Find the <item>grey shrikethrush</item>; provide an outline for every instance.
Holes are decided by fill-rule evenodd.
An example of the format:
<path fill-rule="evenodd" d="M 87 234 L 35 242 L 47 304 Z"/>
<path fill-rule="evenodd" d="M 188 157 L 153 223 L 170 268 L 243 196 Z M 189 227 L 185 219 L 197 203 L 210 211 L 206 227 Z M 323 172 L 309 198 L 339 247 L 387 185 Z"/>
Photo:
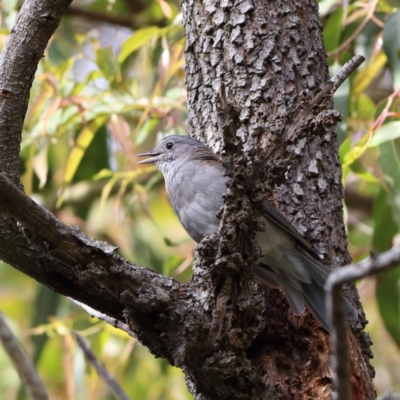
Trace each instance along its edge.
<path fill-rule="evenodd" d="M 224 168 L 215 154 L 207 147 L 196 139 L 182 136 L 168 136 L 158 142 L 154 149 L 137 155 L 139 157 L 146 156 L 150 157 L 138 163 L 142 164 L 154 163 L 163 174 L 167 192 L 173 207 L 186 231 L 196 242 L 200 242 L 204 237 L 217 231 L 220 224 L 216 214 L 223 205 L 223 195 L 227 190 L 225 183 Z M 301 315 L 306 305 L 322 326 L 329 331 L 330 326 L 327 318 L 324 285 L 330 270 L 321 263 L 318 255 L 271 203 L 264 201 L 264 216 L 259 219 L 266 230 L 256 232 L 256 240 L 262 251 L 262 256 L 253 267 L 257 280 L 269 287 L 282 289 L 295 315 Z M 345 312 L 348 319 L 355 319 L 358 313 L 348 301 L 344 299 Z"/>

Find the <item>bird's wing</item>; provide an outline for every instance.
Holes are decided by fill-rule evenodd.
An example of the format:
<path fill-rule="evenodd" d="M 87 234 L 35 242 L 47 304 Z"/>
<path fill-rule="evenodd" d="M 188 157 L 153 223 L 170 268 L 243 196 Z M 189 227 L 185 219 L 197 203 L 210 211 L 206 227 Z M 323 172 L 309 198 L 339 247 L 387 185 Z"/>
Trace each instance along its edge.
<path fill-rule="evenodd" d="M 285 231 L 291 235 L 296 241 L 299 246 L 309 254 L 313 256 L 316 260 L 320 261 L 320 257 L 311 247 L 305 240 L 293 227 L 274 206 L 268 201 L 264 201 L 263 204 L 265 212 L 265 217 Z"/>

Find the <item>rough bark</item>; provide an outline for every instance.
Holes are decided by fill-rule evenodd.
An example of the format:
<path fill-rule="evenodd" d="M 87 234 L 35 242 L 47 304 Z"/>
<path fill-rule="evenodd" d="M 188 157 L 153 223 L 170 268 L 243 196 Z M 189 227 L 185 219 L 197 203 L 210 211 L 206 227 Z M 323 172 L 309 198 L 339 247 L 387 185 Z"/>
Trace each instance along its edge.
<path fill-rule="evenodd" d="M 325 264 L 334 268 L 350 262 L 342 214 L 342 192 L 340 166 L 338 159 L 334 114 L 322 111 L 312 122 L 306 124 L 292 137 L 285 136 L 294 118 L 329 79 L 317 2 L 297 0 L 291 2 L 258 0 L 250 1 L 225 0 L 218 4 L 214 1 L 182 0 L 182 6 L 187 42 L 186 46 L 188 102 L 188 132 L 222 153 L 227 166 L 235 165 L 231 187 L 235 188 L 236 202 L 244 194 L 240 187 L 247 187 L 252 165 L 256 164 L 284 139 L 283 146 L 271 156 L 266 168 L 258 177 L 258 182 L 251 181 L 250 192 L 255 202 L 265 193 L 322 257 Z M 249 355 L 254 365 L 258 365 L 265 375 L 265 379 L 285 398 L 329 398 L 331 393 L 327 335 L 307 316 L 297 319 L 289 310 L 281 295 L 271 290 L 267 295 L 266 328 L 252 345 Z M 366 320 L 362 317 L 352 329 L 350 337 L 352 382 L 356 399 L 374 399 L 375 395 L 372 385 L 373 370 L 369 363 L 371 355 L 369 338 L 362 330 Z M 221 109 L 226 109 L 221 91 L 221 83 L 225 88 L 231 129 L 223 130 L 227 117 L 221 122 Z M 239 226 L 233 214 L 226 210 L 224 229 L 234 231 Z M 363 313 L 356 290 L 353 286 L 346 292 Z"/>
<path fill-rule="evenodd" d="M 226 206 L 221 213 L 222 224 L 219 232 L 205 239 L 196 249 L 197 258 L 191 283 L 186 286 L 122 259 L 111 246 L 90 239 L 77 229 L 66 226 L 19 191 L 18 155 L 22 126 L 34 73 L 48 41 L 69 1 L 27 0 L 0 60 L 0 195 L 0 258 L 54 290 L 88 305 L 104 314 L 127 323 L 130 330 L 156 355 L 183 369 L 190 389 L 197 399 L 279 399 L 328 398 L 331 390 L 328 363 L 329 347 L 326 334 L 309 315 L 298 318 L 291 314 L 285 301 L 277 291 L 268 291 L 265 306 L 263 289 L 254 282 L 250 266 L 258 255 L 251 238 L 255 231 L 253 210 L 266 185 L 258 183 L 249 188 L 249 161 L 259 161 L 265 154 L 262 149 L 277 143 L 296 112 L 296 108 L 328 80 L 317 10 L 315 3 L 255 2 L 236 2 L 225 0 L 216 6 L 211 0 L 182 2 L 187 36 L 187 78 L 189 102 L 188 132 L 206 141 L 216 150 L 224 149 L 224 160 L 233 178 Z M 269 164 L 268 195 L 329 264 L 338 265 L 348 261 L 347 245 L 341 217 L 341 189 L 335 132 L 322 124 L 325 118 L 315 118 L 314 129 L 303 129 L 277 152 Z M 368 359 L 369 348 L 358 327 L 353 327 L 351 339 L 353 378 L 358 399 L 373 399 Z M 227 101 L 222 101 L 221 82 L 225 82 Z"/>

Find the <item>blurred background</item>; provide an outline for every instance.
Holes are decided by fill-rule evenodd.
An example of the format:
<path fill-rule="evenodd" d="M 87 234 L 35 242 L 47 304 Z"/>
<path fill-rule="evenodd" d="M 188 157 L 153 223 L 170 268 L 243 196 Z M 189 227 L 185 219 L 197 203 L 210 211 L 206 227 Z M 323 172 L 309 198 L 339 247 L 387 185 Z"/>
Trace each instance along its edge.
<path fill-rule="evenodd" d="M 185 43 L 178 0 L 78 0 L 73 3 L 48 47 L 37 72 L 23 134 L 21 158 L 22 178 L 26 193 L 67 224 L 78 226 L 90 236 L 119 247 L 120 254 L 130 260 L 182 281 L 190 280 L 194 245 L 184 231 L 170 207 L 160 175 L 153 166 L 136 166 L 135 153 L 151 148 L 163 135 L 185 134 L 186 100 L 183 51 Z M 400 82 L 400 1 L 348 1 L 324 0 L 319 3 L 328 60 L 332 75 L 355 54 L 363 54 L 367 60 L 341 87 L 335 97 L 335 107 L 343 113 L 344 119 L 338 128 L 338 141 L 345 188 L 345 217 L 353 261 L 365 258 L 372 252 L 381 252 L 400 242 L 400 119 L 399 104 Z M 14 331 L 36 364 L 52 399 L 103 400 L 115 398 L 85 359 L 71 334 L 72 330 L 80 332 L 91 348 L 132 399 L 151 400 L 190 400 L 181 371 L 154 357 L 134 339 L 89 315 L 66 299 L 55 294 L 9 266 L 0 262 L 0 307 Z M 375 383 L 378 395 L 390 388 L 400 393 L 400 267 L 389 272 L 357 283 L 369 324 L 366 329 L 372 336 L 376 374 Z M 25 399 L 18 376 L 5 353 L 0 346 L 0 400 Z M 0 16 L 0 49 L 4 44 L 21 5 L 19 0 L 2 0 Z"/>

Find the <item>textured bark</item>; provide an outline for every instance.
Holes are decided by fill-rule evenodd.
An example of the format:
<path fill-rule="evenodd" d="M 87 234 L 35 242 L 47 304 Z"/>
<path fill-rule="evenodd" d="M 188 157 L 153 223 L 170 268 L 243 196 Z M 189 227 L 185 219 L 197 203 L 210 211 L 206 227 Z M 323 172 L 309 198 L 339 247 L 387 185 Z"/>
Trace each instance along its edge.
<path fill-rule="evenodd" d="M 232 195 L 227 200 L 229 205 L 240 202 L 243 195 L 250 192 L 255 203 L 266 194 L 322 257 L 325 264 L 333 268 L 350 262 L 342 214 L 342 191 L 340 166 L 338 160 L 336 131 L 333 125 L 336 117 L 323 111 L 289 138 L 285 134 L 298 113 L 329 79 L 317 4 L 314 0 L 278 1 L 255 0 L 251 1 L 224 0 L 219 3 L 209 0 L 182 0 L 182 6 L 187 42 L 186 46 L 188 102 L 188 132 L 221 153 L 226 165 L 230 170 Z M 276 397 L 300 399 L 308 398 L 329 399 L 331 394 L 331 375 L 329 369 L 329 336 L 307 315 L 298 319 L 289 311 L 285 300 L 276 291 L 269 291 L 266 312 L 266 328 L 253 343 L 248 354 L 253 364 L 258 366 L 268 385 L 277 388 Z M 352 327 L 350 336 L 352 380 L 355 399 L 374 399 L 375 395 L 372 384 L 373 370 L 369 363 L 371 355 L 369 337 L 361 331 L 366 322 L 363 317 Z M 251 217 L 245 216 L 238 222 L 236 209 L 230 212 L 228 205 L 223 217 L 223 231 L 235 231 L 245 221 L 251 227 Z M 276 146 L 281 144 L 283 137 L 284 143 L 272 156 L 257 183 L 250 180 L 252 168 Z M 225 86 L 229 115 L 221 120 L 221 110 L 226 108 L 221 90 L 221 83 Z M 346 292 L 362 312 L 355 287 L 353 287 Z"/>
<path fill-rule="evenodd" d="M 235 2 L 226 0 L 217 5 L 211 0 L 182 2 L 187 38 L 187 75 L 189 114 L 188 132 L 208 142 L 216 151 L 224 149 L 223 158 L 232 179 L 227 204 L 221 213 L 222 224 L 219 232 L 206 238 L 196 249 L 196 261 L 193 278 L 187 286 L 129 262 L 116 255 L 112 246 L 89 239 L 77 229 L 66 226 L 19 191 L 18 153 L 21 134 L 30 88 L 38 62 L 69 1 L 26 0 L 17 24 L 0 58 L 0 183 L 0 258 L 54 290 L 88 305 L 104 314 L 128 324 L 130 330 L 156 355 L 183 369 L 190 389 L 197 399 L 281 399 L 328 398 L 331 390 L 328 362 L 329 353 L 328 336 L 309 314 L 296 318 L 288 309 L 286 301 L 277 291 L 265 291 L 254 282 L 250 266 L 258 256 L 252 241 L 256 228 L 257 203 L 266 193 L 331 266 L 348 262 L 347 244 L 341 216 L 341 190 L 335 131 L 323 125 L 335 122 L 334 114 L 320 114 L 280 148 L 268 164 L 268 185 L 259 183 L 266 179 L 265 170 L 253 181 L 253 165 L 265 156 L 265 151 L 281 141 L 282 136 L 302 102 L 307 101 L 328 79 L 316 3 L 253 1 Z M 352 327 L 351 342 L 352 378 L 357 399 L 373 399 L 368 343 L 360 331 L 361 325 Z M 356 293 L 351 290 L 352 300 L 357 299 Z M 225 99 L 222 81 L 227 94 Z"/>

